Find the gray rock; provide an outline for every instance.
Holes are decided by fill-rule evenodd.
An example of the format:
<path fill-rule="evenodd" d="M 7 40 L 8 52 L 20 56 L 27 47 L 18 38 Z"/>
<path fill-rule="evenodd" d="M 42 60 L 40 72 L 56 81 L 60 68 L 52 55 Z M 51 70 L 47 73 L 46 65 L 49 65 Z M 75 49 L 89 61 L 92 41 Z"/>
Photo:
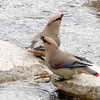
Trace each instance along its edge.
<path fill-rule="evenodd" d="M 83 6 L 93 7 L 98 8 L 100 8 L 100 0 L 87 0 L 89 1 L 85 2 Z"/>
<path fill-rule="evenodd" d="M 38 78 L 49 77 L 49 74 L 50 72 L 46 66 L 45 67 L 44 61 L 41 60 L 37 58 L 32 54 L 29 54 L 27 51 L 20 48 L 14 45 L 4 41 L 0 41 L 0 83 L 11 81 L 13 81 L 27 78 L 28 77 L 35 76 L 35 78 Z"/>

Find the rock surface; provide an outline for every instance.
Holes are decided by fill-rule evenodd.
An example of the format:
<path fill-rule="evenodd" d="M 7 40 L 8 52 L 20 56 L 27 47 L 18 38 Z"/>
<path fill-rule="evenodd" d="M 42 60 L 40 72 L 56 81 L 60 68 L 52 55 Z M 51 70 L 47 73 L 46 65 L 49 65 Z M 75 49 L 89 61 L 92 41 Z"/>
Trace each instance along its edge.
<path fill-rule="evenodd" d="M 11 81 L 19 80 L 22 79 L 26 79 L 27 77 L 31 77 L 31 76 L 35 79 L 40 79 L 42 83 L 41 77 L 42 78 L 46 78 L 50 77 L 51 71 L 50 73 L 49 69 L 45 66 L 44 61 L 43 61 L 35 57 L 31 54 L 27 52 L 27 51 L 20 48 L 14 45 L 4 41 L 0 41 L 0 74 L 0 83 Z M 80 74 L 82 75 L 77 75 L 73 77 L 75 78 L 66 81 L 60 82 L 56 82 L 55 80 L 56 76 L 54 75 L 52 75 L 51 80 L 54 85 L 60 90 L 72 96 L 78 97 L 79 98 L 83 98 L 89 100 L 99 100 L 100 98 L 100 77 L 96 77 L 91 75 Z M 100 72 L 100 67 L 94 66 L 93 69 L 99 72 Z"/>
<path fill-rule="evenodd" d="M 98 8 L 100 8 L 100 0 L 87 0 L 89 1 L 85 2 L 83 6 L 93 7 Z"/>
<path fill-rule="evenodd" d="M 86 100 L 100 100 L 100 76 L 98 77 L 97 77 L 90 75 L 85 74 L 81 74 L 79 75 L 75 75 L 72 79 L 68 80 L 67 80 L 60 82 L 55 81 L 55 79 L 58 77 L 54 75 L 53 74 L 51 80 L 54 85 L 60 90 L 67 94 L 71 95 L 72 96 L 78 97 Z M 99 72 L 100 74 L 100 68 L 99 66 L 95 66 L 95 65 L 91 68 Z"/>
<path fill-rule="evenodd" d="M 50 76 L 49 75 L 48 73 L 50 72 L 47 68 L 44 63 L 45 62 L 35 57 L 31 54 L 30 55 L 27 51 L 20 48 L 14 45 L 7 42 L 3 41 L 0 40 L 0 83 L 11 81 L 22 79 L 24 78 L 24 79 L 28 77 L 33 76 L 33 75 L 41 78 L 46 77 Z"/>

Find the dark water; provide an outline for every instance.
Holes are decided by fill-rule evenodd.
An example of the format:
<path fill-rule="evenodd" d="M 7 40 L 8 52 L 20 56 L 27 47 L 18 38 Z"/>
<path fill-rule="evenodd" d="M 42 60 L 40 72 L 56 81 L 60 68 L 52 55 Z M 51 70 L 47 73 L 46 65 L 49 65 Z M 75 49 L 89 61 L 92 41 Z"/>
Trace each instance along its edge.
<path fill-rule="evenodd" d="M 61 42 L 62 40 L 61 48 L 65 51 L 69 51 L 87 58 L 88 59 L 94 63 L 100 65 L 100 19 L 98 15 L 95 10 L 89 8 L 83 7 L 82 8 L 82 4 L 87 0 L 41 0 L 1 0 L 0 3 L 0 39 L 14 44 L 22 48 L 28 48 L 34 35 L 41 31 L 44 27 L 48 21 L 50 17 L 58 13 L 63 13 L 64 15 L 62 23 L 60 32 L 61 34 Z M 0 86 L 0 100 L 23 100 L 21 99 L 28 100 L 77 100 L 79 99 L 69 97 L 63 94 L 63 95 L 58 92 L 55 92 L 55 87 L 50 83 L 38 83 L 32 80 L 31 81 L 23 82 L 18 81 L 14 82 L 5 83 L 1 85 Z"/>

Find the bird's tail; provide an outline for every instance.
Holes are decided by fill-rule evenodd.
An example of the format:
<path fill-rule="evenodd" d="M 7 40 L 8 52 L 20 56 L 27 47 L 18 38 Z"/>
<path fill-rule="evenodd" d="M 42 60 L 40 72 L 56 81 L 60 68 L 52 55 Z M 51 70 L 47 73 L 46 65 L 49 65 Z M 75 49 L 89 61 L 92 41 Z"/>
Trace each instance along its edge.
<path fill-rule="evenodd" d="M 92 74 L 97 77 L 100 76 L 100 74 L 98 73 L 94 73 L 96 74 Z"/>
<path fill-rule="evenodd" d="M 87 67 L 78 68 L 79 70 L 83 70 L 89 74 L 91 74 L 97 77 L 100 76 L 100 74 L 90 68 L 86 66 Z"/>

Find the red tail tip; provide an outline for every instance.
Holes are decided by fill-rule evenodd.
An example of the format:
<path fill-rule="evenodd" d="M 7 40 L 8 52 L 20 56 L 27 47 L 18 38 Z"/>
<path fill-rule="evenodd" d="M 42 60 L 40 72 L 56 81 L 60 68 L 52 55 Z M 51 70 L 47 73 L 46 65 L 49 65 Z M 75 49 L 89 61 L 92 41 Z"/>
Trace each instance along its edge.
<path fill-rule="evenodd" d="M 100 76 L 100 74 L 96 73 L 95 75 L 96 77 Z"/>
<path fill-rule="evenodd" d="M 34 53 L 30 50 L 27 50 L 27 52 L 29 52 L 33 54 Z"/>

